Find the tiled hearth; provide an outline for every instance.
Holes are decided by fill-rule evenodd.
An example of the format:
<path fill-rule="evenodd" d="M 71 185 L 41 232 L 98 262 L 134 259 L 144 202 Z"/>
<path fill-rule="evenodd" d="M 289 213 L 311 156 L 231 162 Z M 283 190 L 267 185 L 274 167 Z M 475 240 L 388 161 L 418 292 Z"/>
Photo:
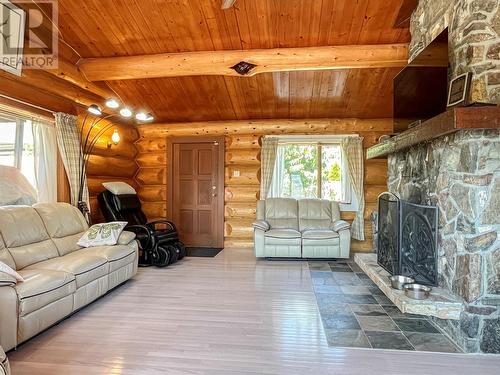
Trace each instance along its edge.
<path fill-rule="evenodd" d="M 434 286 L 428 298 L 423 300 L 417 300 L 407 297 L 403 291 L 392 289 L 390 281 L 390 274 L 377 263 L 377 254 L 367 254 L 357 253 L 354 257 L 354 261 L 362 270 L 379 288 L 402 312 L 436 317 L 442 319 L 447 319 L 458 320 L 464 308 L 463 304 L 460 299 L 445 289 Z"/>
<path fill-rule="evenodd" d="M 402 313 L 351 259 L 338 261 L 310 261 L 309 266 L 319 311 L 321 316 L 326 337 L 330 346 L 421 351 L 450 352 L 461 351 L 425 316 Z"/>

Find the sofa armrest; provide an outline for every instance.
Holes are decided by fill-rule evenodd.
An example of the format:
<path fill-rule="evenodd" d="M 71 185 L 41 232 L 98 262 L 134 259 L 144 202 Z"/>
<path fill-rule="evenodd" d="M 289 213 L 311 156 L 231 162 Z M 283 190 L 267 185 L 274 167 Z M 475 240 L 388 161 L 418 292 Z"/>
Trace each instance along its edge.
<path fill-rule="evenodd" d="M 130 231 L 122 231 L 122 232 L 119 237 L 117 243 L 119 245 L 127 245 L 134 240 L 135 240 L 136 236 L 136 234 Z"/>
<path fill-rule="evenodd" d="M 267 231 L 270 229 L 270 225 L 267 221 L 263 220 L 258 220 L 254 222 L 253 221 L 253 225 L 252 223 L 254 229 L 258 229 L 260 230 Z"/>
<path fill-rule="evenodd" d="M 1 271 L 0 272 L 0 287 L 5 286 L 12 286 L 16 284 L 17 284 L 17 280 L 13 276 L 8 274 Z"/>
<path fill-rule="evenodd" d="M 341 220 L 337 220 L 331 224 L 331 229 L 337 232 L 344 230 L 349 230 L 351 226 L 350 225 L 347 221 Z"/>

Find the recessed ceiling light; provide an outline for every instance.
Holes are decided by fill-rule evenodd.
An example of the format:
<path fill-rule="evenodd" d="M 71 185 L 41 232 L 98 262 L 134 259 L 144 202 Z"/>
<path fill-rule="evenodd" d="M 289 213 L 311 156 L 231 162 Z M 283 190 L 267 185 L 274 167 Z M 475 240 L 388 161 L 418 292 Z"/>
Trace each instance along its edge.
<path fill-rule="evenodd" d="M 155 118 L 150 114 L 152 113 L 140 112 L 135 115 L 137 116 L 135 116 L 138 121 L 147 122 L 147 121 L 151 121 Z"/>
<path fill-rule="evenodd" d="M 120 105 L 120 103 L 116 100 L 112 98 L 110 99 L 108 99 L 105 103 L 105 105 L 109 108 L 115 109 L 119 107 Z"/>
<path fill-rule="evenodd" d="M 102 115 L 102 111 L 100 107 L 95 104 L 93 104 L 88 107 L 88 112 L 92 113 L 93 114 L 98 116 Z"/>
<path fill-rule="evenodd" d="M 130 118 L 133 114 L 133 113 L 129 108 L 125 107 L 121 109 L 120 110 L 120 115 L 126 118 Z"/>

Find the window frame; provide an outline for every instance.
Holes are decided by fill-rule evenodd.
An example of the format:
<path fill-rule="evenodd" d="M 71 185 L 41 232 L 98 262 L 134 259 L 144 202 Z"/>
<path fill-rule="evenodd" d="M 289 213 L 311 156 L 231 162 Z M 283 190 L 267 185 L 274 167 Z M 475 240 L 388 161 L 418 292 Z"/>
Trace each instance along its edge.
<path fill-rule="evenodd" d="M 23 156 L 25 151 L 24 148 L 25 133 L 27 128 L 26 123 L 30 122 L 31 130 L 36 116 L 30 116 L 21 111 L 18 112 L 14 109 L 6 109 L 0 105 L 0 122 L 7 122 L 15 124 L 14 151 L 13 155 L 14 157 L 14 162 L 12 166 L 20 171 L 28 180 L 37 191 L 38 189 L 36 178 L 36 173 L 34 170 L 32 175 L 25 175 L 23 172 Z M 34 138 L 33 140 L 33 147 L 34 145 Z"/>
<path fill-rule="evenodd" d="M 14 147 L 14 167 L 20 170 L 22 169 L 22 159 L 24 147 L 24 122 L 28 121 L 30 120 L 20 116 L 18 117 L 6 115 L 0 112 L 0 120 L 7 120 L 11 122 L 16 124 L 15 130 Z"/>
<path fill-rule="evenodd" d="M 316 157 L 317 159 L 316 186 L 316 194 L 318 197 L 322 197 L 322 168 L 323 146 L 336 145 L 340 147 L 340 143 L 347 137 L 356 137 L 360 136 L 356 134 L 348 135 L 320 136 L 304 136 L 290 135 L 274 137 L 278 139 L 278 147 L 289 144 L 290 145 L 313 145 L 317 147 Z M 345 201 L 339 201 L 340 211 L 357 211 L 359 204 L 348 176 L 344 158 L 341 158 L 342 188 L 342 195 L 346 198 Z"/>

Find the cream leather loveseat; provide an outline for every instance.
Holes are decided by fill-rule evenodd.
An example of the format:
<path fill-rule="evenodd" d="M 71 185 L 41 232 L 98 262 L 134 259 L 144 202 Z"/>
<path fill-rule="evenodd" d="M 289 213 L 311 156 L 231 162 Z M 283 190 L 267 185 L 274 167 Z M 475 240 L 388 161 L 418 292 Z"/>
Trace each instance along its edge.
<path fill-rule="evenodd" d="M 16 270 L 26 281 L 17 283 L 11 276 L 0 272 L 0 346 L 7 351 L 66 317 L 130 278 L 137 272 L 137 259 L 138 247 L 133 233 L 127 232 L 122 233 L 117 245 L 86 248 L 78 247 L 77 242 L 88 227 L 81 213 L 73 206 L 63 203 L 29 205 L 0 207 L 0 260 Z"/>
<path fill-rule="evenodd" d="M 333 201 L 318 199 L 303 199 L 299 200 L 286 198 L 271 198 L 257 202 L 257 221 L 253 223 L 254 231 L 254 247 L 256 257 L 282 257 L 305 258 L 348 258 L 350 249 L 350 224 L 340 219 L 340 212 L 338 203 Z"/>

